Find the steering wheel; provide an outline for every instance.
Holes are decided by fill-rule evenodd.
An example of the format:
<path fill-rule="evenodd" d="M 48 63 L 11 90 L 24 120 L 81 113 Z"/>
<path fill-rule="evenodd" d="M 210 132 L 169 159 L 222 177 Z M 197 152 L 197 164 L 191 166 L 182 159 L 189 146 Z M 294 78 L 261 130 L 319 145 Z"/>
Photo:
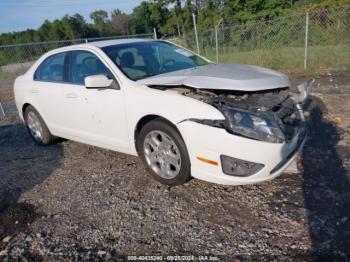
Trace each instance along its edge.
<path fill-rule="evenodd" d="M 177 62 L 173 59 L 168 59 L 164 61 L 160 67 L 160 72 L 163 72 L 166 66 L 173 65 Z"/>

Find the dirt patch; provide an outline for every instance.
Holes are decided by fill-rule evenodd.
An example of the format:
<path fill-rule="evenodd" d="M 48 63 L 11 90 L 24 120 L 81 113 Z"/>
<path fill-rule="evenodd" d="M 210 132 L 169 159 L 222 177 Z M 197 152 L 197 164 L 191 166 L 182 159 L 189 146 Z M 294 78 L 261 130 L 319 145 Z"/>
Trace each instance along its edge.
<path fill-rule="evenodd" d="M 35 210 L 35 206 L 30 204 L 24 203 L 15 203 L 9 205 L 1 212 L 0 219 L 0 230 L 4 235 L 8 234 L 12 234 L 19 230 L 25 230 L 35 219 L 38 215 Z"/>
<path fill-rule="evenodd" d="M 9 100 L 13 100 L 14 96 L 13 89 L 14 78 L 6 78 L 4 79 L 0 79 L 0 102 L 6 101 Z"/>

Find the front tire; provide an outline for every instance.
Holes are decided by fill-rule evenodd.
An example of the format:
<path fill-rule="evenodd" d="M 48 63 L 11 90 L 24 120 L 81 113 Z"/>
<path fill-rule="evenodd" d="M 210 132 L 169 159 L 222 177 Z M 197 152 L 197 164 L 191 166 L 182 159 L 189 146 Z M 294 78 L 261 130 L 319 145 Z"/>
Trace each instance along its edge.
<path fill-rule="evenodd" d="M 40 145 L 48 145 L 53 143 L 56 142 L 57 138 L 51 134 L 47 126 L 42 118 L 38 112 L 34 107 L 30 106 L 29 106 L 25 109 L 24 116 L 25 124 L 29 132 L 29 133 L 35 142 Z"/>
<path fill-rule="evenodd" d="M 142 129 L 137 140 L 137 149 L 147 169 L 155 179 L 163 184 L 171 186 L 180 185 L 186 183 L 190 178 L 190 161 L 186 146 L 180 134 L 174 127 L 163 120 L 157 119 L 146 124 Z"/>

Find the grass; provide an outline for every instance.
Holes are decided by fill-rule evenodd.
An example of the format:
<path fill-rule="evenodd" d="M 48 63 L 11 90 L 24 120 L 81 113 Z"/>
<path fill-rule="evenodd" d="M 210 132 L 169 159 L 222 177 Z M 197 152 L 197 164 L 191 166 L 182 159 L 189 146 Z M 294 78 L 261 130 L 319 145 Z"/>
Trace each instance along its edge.
<path fill-rule="evenodd" d="M 304 47 L 284 47 L 272 49 L 265 48 L 246 51 L 239 50 L 239 48 L 227 46 L 219 49 L 219 62 L 224 63 L 238 63 L 258 65 L 295 74 L 306 74 L 310 75 L 315 74 L 324 69 L 333 69 L 350 68 L 350 45 L 342 44 L 329 46 L 310 46 L 308 49 L 308 57 L 307 70 L 304 70 Z M 207 57 L 213 61 L 216 61 L 216 49 L 210 47 L 201 51 L 201 54 Z M 17 75 L 6 72 L 2 71 L 0 66 L 0 79 L 14 78 Z"/>
<path fill-rule="evenodd" d="M 6 72 L 2 71 L 0 67 L 0 79 L 4 79 L 13 78 L 15 77 L 15 74 L 13 74 Z"/>
<path fill-rule="evenodd" d="M 292 73 L 314 74 L 323 69 L 337 69 L 350 67 L 350 45 L 337 45 L 333 46 L 310 46 L 308 49 L 308 57 L 307 70 L 304 70 L 304 47 L 286 47 L 274 49 L 260 49 L 248 51 L 241 51 L 236 48 L 226 47 L 219 50 L 219 62 L 224 63 L 235 63 L 252 64 L 280 70 Z M 216 62 L 216 56 L 215 49 L 206 49 L 203 55 Z"/>

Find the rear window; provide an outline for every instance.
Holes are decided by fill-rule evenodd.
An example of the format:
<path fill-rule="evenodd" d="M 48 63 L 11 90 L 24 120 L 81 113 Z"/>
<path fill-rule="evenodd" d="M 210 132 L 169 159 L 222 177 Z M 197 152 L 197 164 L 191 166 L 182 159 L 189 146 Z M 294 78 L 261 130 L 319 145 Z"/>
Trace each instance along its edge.
<path fill-rule="evenodd" d="M 61 82 L 65 81 L 65 62 L 66 54 L 68 53 L 60 53 L 51 56 L 44 60 L 41 65 L 40 65 L 36 71 L 34 76 L 34 80 L 53 82 Z"/>

